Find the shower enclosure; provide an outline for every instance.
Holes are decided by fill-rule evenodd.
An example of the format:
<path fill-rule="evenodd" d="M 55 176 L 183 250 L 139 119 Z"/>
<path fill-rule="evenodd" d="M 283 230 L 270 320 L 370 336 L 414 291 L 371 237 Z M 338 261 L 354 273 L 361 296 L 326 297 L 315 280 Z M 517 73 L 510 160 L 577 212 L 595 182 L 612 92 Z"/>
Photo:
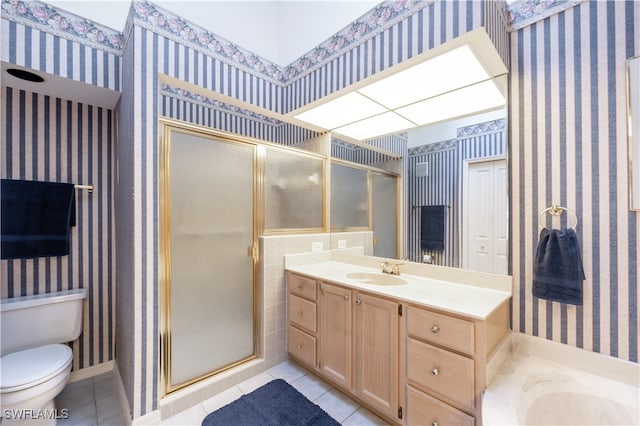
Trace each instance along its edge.
<path fill-rule="evenodd" d="M 257 157 L 255 145 L 209 133 L 198 128 L 163 120 L 161 124 L 162 138 L 161 161 L 161 230 L 163 301 L 162 335 L 163 377 L 165 394 L 251 359 L 256 355 L 255 275 L 257 230 L 256 225 L 256 177 Z"/>

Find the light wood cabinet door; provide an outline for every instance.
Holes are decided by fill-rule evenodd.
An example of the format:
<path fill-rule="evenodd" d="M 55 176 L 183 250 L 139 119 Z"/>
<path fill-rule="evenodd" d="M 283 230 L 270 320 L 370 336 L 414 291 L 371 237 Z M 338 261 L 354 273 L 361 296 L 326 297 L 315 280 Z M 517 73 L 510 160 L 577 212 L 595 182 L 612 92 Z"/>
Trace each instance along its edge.
<path fill-rule="evenodd" d="M 373 407 L 393 418 L 397 416 L 399 404 L 399 369 L 398 336 L 399 320 L 398 303 L 366 294 L 355 292 L 356 342 L 356 391 L 358 396 Z"/>
<path fill-rule="evenodd" d="M 321 282 L 320 288 L 323 295 L 320 299 L 321 321 L 319 333 L 320 351 L 320 369 L 329 378 L 349 389 L 353 389 L 352 358 L 353 353 L 352 342 L 352 294 L 351 290 Z"/>

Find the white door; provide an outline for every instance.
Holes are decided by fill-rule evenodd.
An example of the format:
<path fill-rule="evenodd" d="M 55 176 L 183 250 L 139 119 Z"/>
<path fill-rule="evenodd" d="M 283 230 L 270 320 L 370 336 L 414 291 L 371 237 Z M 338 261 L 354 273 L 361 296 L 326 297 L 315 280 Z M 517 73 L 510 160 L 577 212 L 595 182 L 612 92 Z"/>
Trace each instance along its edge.
<path fill-rule="evenodd" d="M 463 268 L 479 271 L 504 274 L 508 273 L 507 258 L 508 230 L 508 213 L 506 184 L 507 180 L 506 160 L 496 160 L 468 164 L 464 190 L 465 198 L 464 202 L 463 233 Z"/>

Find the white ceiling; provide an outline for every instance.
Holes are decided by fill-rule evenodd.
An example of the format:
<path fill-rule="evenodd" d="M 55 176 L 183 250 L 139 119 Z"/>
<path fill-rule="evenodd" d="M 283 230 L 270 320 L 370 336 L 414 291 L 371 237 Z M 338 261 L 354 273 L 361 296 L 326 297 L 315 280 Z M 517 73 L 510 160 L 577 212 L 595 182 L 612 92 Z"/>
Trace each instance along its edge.
<path fill-rule="evenodd" d="M 281 66 L 289 65 L 295 60 L 322 43 L 376 6 L 380 2 L 367 0 L 187 0 L 183 1 L 171 0 L 155 0 L 153 3 L 226 39 Z M 120 31 L 124 28 L 131 2 L 120 0 L 50 0 L 46 3 Z"/>

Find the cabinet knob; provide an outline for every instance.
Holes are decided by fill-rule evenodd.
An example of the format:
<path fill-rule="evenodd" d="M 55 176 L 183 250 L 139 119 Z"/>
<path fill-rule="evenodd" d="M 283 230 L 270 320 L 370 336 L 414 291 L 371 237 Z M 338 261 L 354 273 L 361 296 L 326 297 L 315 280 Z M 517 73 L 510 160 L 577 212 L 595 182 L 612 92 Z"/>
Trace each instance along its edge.
<path fill-rule="evenodd" d="M 433 368 L 432 371 L 431 371 L 434 376 L 438 376 L 439 372 L 439 369 L 437 368 Z"/>
<path fill-rule="evenodd" d="M 298 344 L 297 347 L 298 349 L 302 349 L 303 344 L 302 346 L 302 344 Z"/>
<path fill-rule="evenodd" d="M 437 421 L 433 421 L 431 424 L 431 426 L 439 426 L 439 423 Z"/>
<path fill-rule="evenodd" d="M 343 297 L 345 301 L 348 301 L 349 300 L 349 296 L 345 295 Z"/>
<path fill-rule="evenodd" d="M 431 329 L 432 332 L 436 334 L 440 331 L 440 329 L 437 325 L 433 325 Z"/>
<path fill-rule="evenodd" d="M 360 305 L 362 303 L 360 299 L 357 299 L 356 301 L 356 305 Z"/>

